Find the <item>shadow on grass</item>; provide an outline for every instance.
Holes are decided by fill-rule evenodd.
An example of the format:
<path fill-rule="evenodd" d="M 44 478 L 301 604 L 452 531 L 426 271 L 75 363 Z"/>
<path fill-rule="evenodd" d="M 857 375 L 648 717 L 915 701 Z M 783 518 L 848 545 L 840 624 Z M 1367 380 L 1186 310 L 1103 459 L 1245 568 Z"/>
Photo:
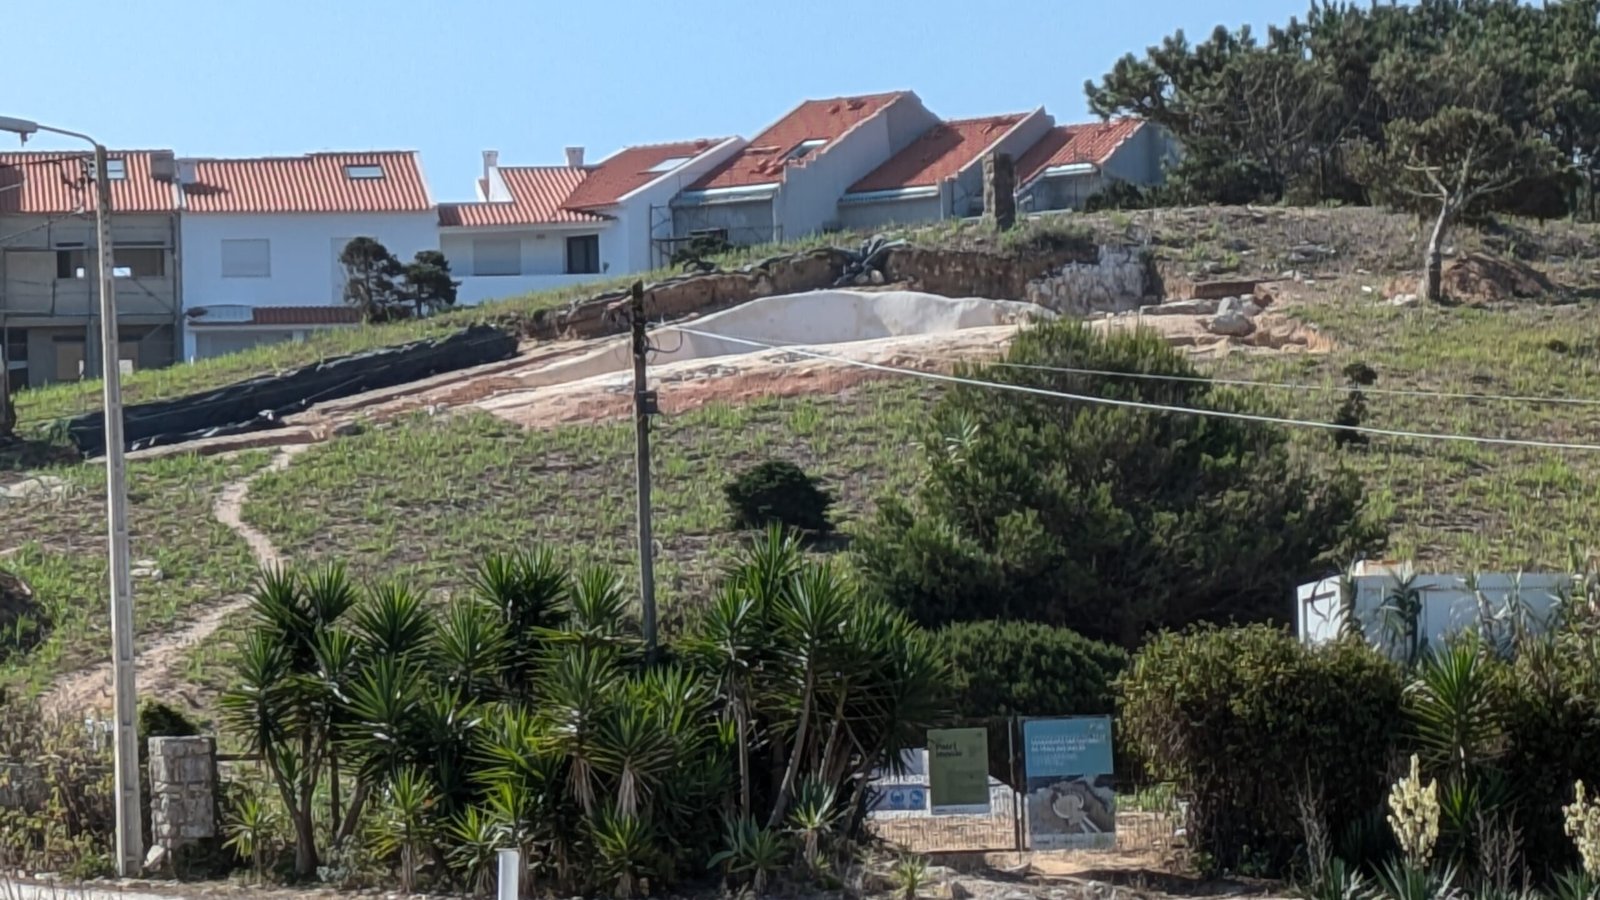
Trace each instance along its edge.
<path fill-rule="evenodd" d="M 0 477 L 5 473 L 80 462 L 82 456 L 70 442 L 53 437 L 31 436 L 0 437 Z"/>

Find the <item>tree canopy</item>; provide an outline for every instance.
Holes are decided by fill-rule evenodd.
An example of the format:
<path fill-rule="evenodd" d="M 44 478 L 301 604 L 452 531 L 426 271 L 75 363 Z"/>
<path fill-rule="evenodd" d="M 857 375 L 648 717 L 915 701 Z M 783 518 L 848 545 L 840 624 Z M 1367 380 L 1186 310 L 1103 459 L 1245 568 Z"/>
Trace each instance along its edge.
<path fill-rule="evenodd" d="M 1551 215 L 1594 210 L 1594 184 L 1600 161 L 1600 0 L 1553 0 L 1537 7 L 1510 0 L 1421 0 L 1413 4 L 1374 3 L 1369 6 L 1316 0 L 1305 14 L 1259 36 L 1249 28 L 1218 28 L 1204 41 L 1192 42 L 1180 30 L 1141 55 L 1127 54 L 1101 79 L 1086 84 L 1091 109 L 1104 116 L 1137 115 L 1167 129 L 1184 144 L 1185 157 L 1172 173 L 1169 191 L 1177 202 L 1244 202 L 1257 200 L 1387 202 L 1416 196 L 1393 176 L 1466 162 L 1467 188 L 1449 192 L 1458 198 L 1471 194 L 1468 210 Z M 1467 147 L 1453 158 L 1426 157 L 1441 139 Z M 1518 189 L 1509 191 L 1505 174 L 1513 171 Z M 1412 158 L 1412 145 L 1421 143 L 1425 158 Z M 1437 216 L 1441 206 L 1430 198 L 1427 213 Z"/>
<path fill-rule="evenodd" d="M 358 237 L 351 240 L 341 252 L 339 260 L 345 271 L 346 279 L 343 291 L 344 302 L 358 310 L 367 322 L 383 322 L 414 316 L 419 318 L 453 305 L 456 300 L 458 283 L 452 279 L 448 261 L 441 251 L 423 250 L 416 253 L 411 263 L 401 263 L 381 242 L 369 237 Z"/>
<path fill-rule="evenodd" d="M 854 543 L 865 585 L 926 625 L 993 618 L 1040 621 L 1132 647 L 1147 630 L 1204 621 L 1282 619 L 1288 614 L 1292 587 L 1348 553 L 1381 545 L 1380 533 L 1363 517 L 1360 487 L 1347 472 L 1324 476 L 1292 461 L 1283 429 L 1253 422 L 1163 413 L 965 386 L 947 392 L 935 407 L 925 443 L 926 475 L 911 500 L 888 496 Z M 1188 362 L 1153 333 L 1122 333 L 1103 338 L 1076 322 L 1056 322 L 1019 332 L 1005 361 L 1015 365 L 1197 377 Z M 1252 408 L 1253 398 L 1217 388 L 1206 382 L 1108 378 L 994 365 L 971 373 L 974 378 L 1072 393 L 1187 407 L 1236 410 Z"/>

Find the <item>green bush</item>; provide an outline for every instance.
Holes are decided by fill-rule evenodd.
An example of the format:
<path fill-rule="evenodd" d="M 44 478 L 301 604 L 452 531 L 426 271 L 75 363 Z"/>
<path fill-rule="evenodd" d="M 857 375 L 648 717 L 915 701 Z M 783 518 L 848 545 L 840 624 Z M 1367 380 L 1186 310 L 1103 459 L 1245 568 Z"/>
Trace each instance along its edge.
<path fill-rule="evenodd" d="M 735 526 L 741 528 L 762 528 L 774 523 L 808 532 L 825 533 L 832 529 L 828 513 L 834 499 L 797 465 L 784 460 L 768 460 L 744 471 L 723 488 L 732 512 Z"/>
<path fill-rule="evenodd" d="M 1562 805 L 1571 802 L 1575 780 L 1591 786 L 1600 784 L 1600 689 L 1600 633 L 1593 622 L 1574 624 L 1548 642 L 1525 646 L 1518 657 L 1506 667 L 1507 696 L 1500 720 L 1504 730 L 1505 752 L 1497 762 L 1510 777 L 1517 801 L 1516 824 L 1522 831 L 1526 862 L 1535 871 L 1559 871 L 1578 862 L 1572 845 L 1562 832 Z"/>
<path fill-rule="evenodd" d="M 1246 860 L 1263 862 L 1274 871 L 1286 870 L 1303 842 L 1302 799 L 1312 799 L 1330 835 L 1344 834 L 1382 803 L 1405 725 L 1402 710 L 1403 677 L 1400 669 L 1365 646 L 1351 641 L 1308 649 L 1280 630 L 1260 625 L 1238 628 L 1203 628 L 1183 634 L 1162 633 L 1137 653 L 1121 682 L 1121 731 L 1154 778 L 1173 782 L 1188 803 L 1188 840 L 1200 856 L 1218 869 L 1233 870 Z"/>
<path fill-rule="evenodd" d="M 969 718 L 1108 714 L 1114 709 L 1113 682 L 1128 665 L 1128 654 L 1119 648 L 1090 640 L 1070 630 L 1033 623 L 992 621 L 954 624 L 934 633 L 935 649 L 951 666 L 953 701 L 957 715 Z"/>
<path fill-rule="evenodd" d="M 1167 415 L 971 386 L 947 390 L 935 407 L 923 446 L 927 474 L 913 497 L 884 497 L 875 521 L 852 542 L 868 589 L 932 628 L 954 621 L 1021 619 L 1062 626 L 1133 649 L 1149 631 L 1219 620 L 1258 621 L 1284 618 L 1293 586 L 1327 562 L 1381 543 L 1381 534 L 1363 514 L 1360 486 L 1349 472 L 1323 474 L 1294 459 L 1282 428 L 1226 419 Z M 1003 367 L 981 367 L 972 374 L 981 380 L 1063 393 L 1218 410 L 1256 409 L 1253 399 L 1207 384 L 1187 361 L 1153 332 L 1098 335 L 1080 324 L 1063 321 L 1028 328 L 1016 336 Z M 1175 376 L 1196 380 L 1119 379 L 1046 371 L 1062 367 Z"/>

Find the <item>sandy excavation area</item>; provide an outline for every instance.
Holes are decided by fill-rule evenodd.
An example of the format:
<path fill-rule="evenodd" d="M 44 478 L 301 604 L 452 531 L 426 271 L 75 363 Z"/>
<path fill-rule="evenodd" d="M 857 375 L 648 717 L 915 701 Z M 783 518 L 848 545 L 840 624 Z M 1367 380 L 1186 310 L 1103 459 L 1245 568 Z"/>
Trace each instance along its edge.
<path fill-rule="evenodd" d="M 698 335 L 663 326 L 654 330 L 650 377 L 663 413 L 676 413 L 714 402 L 740 402 L 756 398 L 834 393 L 867 380 L 908 376 L 858 367 L 855 362 L 946 373 L 958 362 L 995 358 L 1004 353 L 1019 326 L 1052 313 L 1028 302 L 946 297 L 903 290 L 856 291 L 832 290 L 764 298 L 721 312 L 676 323 Z M 480 409 L 525 427 L 546 427 L 624 417 L 631 412 L 631 361 L 627 337 L 531 344 L 511 359 L 325 403 L 287 419 L 284 428 L 155 448 L 132 454 L 133 458 L 317 443 L 362 424 L 380 423 L 422 410 L 435 413 Z M 1254 333 L 1245 337 L 1222 337 L 1207 330 L 1207 316 L 1119 314 L 1091 321 L 1096 329 L 1152 328 L 1193 356 L 1204 357 L 1239 352 L 1327 352 L 1331 342 L 1312 329 L 1272 311 L 1256 316 Z M 732 341 L 729 337 L 761 342 L 778 350 Z"/>

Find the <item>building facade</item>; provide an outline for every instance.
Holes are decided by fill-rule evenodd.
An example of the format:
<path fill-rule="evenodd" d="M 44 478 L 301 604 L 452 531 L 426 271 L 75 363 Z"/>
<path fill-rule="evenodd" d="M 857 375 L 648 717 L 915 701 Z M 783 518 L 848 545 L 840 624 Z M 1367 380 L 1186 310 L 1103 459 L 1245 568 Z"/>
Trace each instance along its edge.
<path fill-rule="evenodd" d="M 102 371 L 99 332 L 99 270 L 93 159 L 86 153 L 20 152 L 0 154 L 0 332 L 11 389 L 96 376 Z M 173 153 L 159 151 L 110 151 L 107 168 L 111 186 L 113 263 L 120 342 L 120 363 L 124 371 L 169 365 L 176 359 L 182 341 L 180 248 L 181 236 L 175 198 Z"/>
<path fill-rule="evenodd" d="M 354 237 L 373 237 L 405 263 L 418 251 L 439 248 L 437 214 L 415 153 L 407 151 L 308 154 L 300 157 L 178 160 L 185 332 L 184 357 L 191 360 L 242 350 L 259 344 L 299 339 L 318 329 L 359 325 L 359 315 L 342 300 L 345 275 L 338 256 Z"/>

